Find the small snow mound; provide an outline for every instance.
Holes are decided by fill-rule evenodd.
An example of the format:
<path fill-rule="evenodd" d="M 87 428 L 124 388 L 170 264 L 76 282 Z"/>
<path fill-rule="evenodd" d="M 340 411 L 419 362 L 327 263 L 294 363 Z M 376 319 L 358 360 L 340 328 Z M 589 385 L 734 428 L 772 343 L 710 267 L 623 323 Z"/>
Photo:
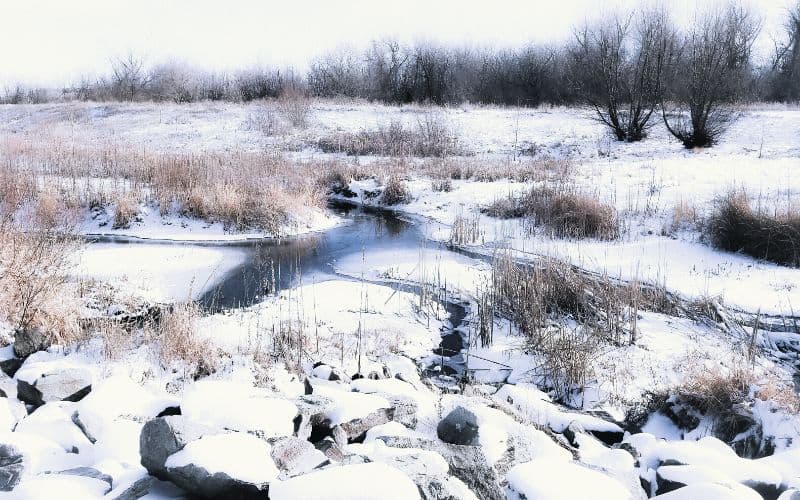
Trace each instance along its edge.
<path fill-rule="evenodd" d="M 533 461 L 514 466 L 508 473 L 506 478 L 510 487 L 513 491 L 526 498 L 533 499 L 583 500 L 589 498 L 597 500 L 605 499 L 612 500 L 619 500 L 632 498 L 632 494 L 619 482 L 600 472 L 567 462 L 553 462 L 542 460 Z"/>
<path fill-rule="evenodd" d="M 407 500 L 420 498 L 416 485 L 404 474 L 395 468 L 384 464 L 375 462 L 330 468 L 271 484 L 269 494 L 272 500 L 292 500 L 296 499 L 313 500 L 317 499 L 334 500 L 372 500 L 380 498 L 382 500 Z"/>

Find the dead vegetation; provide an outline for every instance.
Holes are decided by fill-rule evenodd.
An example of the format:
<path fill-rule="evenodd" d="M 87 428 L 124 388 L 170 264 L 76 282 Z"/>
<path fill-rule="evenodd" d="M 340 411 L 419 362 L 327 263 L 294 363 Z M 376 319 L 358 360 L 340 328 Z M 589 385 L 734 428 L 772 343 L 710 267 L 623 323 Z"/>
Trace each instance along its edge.
<path fill-rule="evenodd" d="M 553 186 L 535 186 L 519 195 L 510 195 L 506 198 L 499 199 L 484 209 L 485 213 L 493 217 L 508 218 L 525 218 L 533 228 L 543 225 L 552 236 L 567 238 L 593 238 L 609 240 L 618 238 L 620 233 L 619 222 L 615 208 L 602 202 L 596 197 L 577 192 L 572 188 L 561 184 Z"/>
<path fill-rule="evenodd" d="M 602 350 L 610 346 L 636 343 L 638 311 L 643 310 L 675 314 L 677 307 L 675 299 L 662 289 L 635 282 L 625 282 L 603 275 L 593 274 L 559 260 L 544 258 L 530 264 L 516 263 L 507 252 L 500 252 L 494 257 L 491 282 L 478 293 L 478 337 L 483 344 L 491 344 L 496 314 L 509 319 L 524 339 L 524 351 L 540 356 L 541 364 L 535 369 L 560 397 L 565 397 L 574 389 L 583 387 L 591 374 L 591 363 Z"/>
<path fill-rule="evenodd" d="M 385 205 L 395 205 L 404 203 L 408 203 L 411 199 L 411 194 L 403 180 L 397 176 L 390 176 L 385 185 L 382 194 L 382 200 Z"/>
<path fill-rule="evenodd" d="M 31 193 L 49 191 L 64 204 L 74 207 L 102 207 L 114 204 L 114 227 L 127 227 L 138 213 L 140 203 L 156 204 L 163 216 L 174 209 L 184 215 L 221 223 L 232 230 L 259 229 L 277 234 L 308 208 L 324 206 L 324 192 L 319 183 L 319 165 L 300 162 L 291 162 L 280 154 L 265 152 L 175 153 L 151 153 L 138 148 L 121 148 L 116 145 L 67 145 L 26 137 L 0 143 L 0 177 L 14 180 L 3 185 L 3 201 L 8 204 L 19 207 L 18 199 Z"/>
<path fill-rule="evenodd" d="M 190 366 L 196 375 L 209 374 L 215 371 L 219 362 L 216 349 L 214 349 L 210 341 L 199 336 L 195 323 L 200 314 L 200 306 L 193 302 L 176 304 L 164 311 L 159 321 L 153 330 L 148 333 L 149 340 L 157 342 L 159 359 L 163 365 L 168 366 L 176 362 L 183 362 Z"/>
<path fill-rule="evenodd" d="M 395 121 L 379 125 L 373 129 L 363 129 L 356 133 L 346 132 L 335 133 L 319 140 L 317 144 L 322 151 L 328 153 L 344 153 L 351 156 L 428 157 L 445 157 L 451 155 L 462 155 L 466 153 L 457 136 L 445 121 L 442 115 L 430 112 L 421 114 L 414 123 L 410 125 L 400 121 Z"/>
<path fill-rule="evenodd" d="M 756 258 L 790 266 L 800 266 L 800 213 L 791 207 L 769 211 L 760 206 L 754 208 L 747 193 L 743 191 L 731 191 L 717 200 L 714 210 L 705 223 L 705 233 L 713 246 L 723 250 L 743 253 Z"/>
<path fill-rule="evenodd" d="M 71 255 L 79 249 L 79 242 L 74 236 L 73 227 L 68 210 L 62 207 L 60 211 L 48 203 L 45 209 L 38 206 L 36 200 L 19 198 L 16 203 L 26 203 L 30 210 L 28 216 L 16 220 L 9 211 L 0 211 L 0 320 L 6 321 L 17 330 L 31 331 L 35 329 L 44 333 L 50 343 L 67 344 L 81 338 L 82 332 L 78 322 L 78 308 L 75 289 L 69 285 L 69 273 L 72 267 Z M 3 201 L 8 204 L 15 203 L 13 199 Z"/>

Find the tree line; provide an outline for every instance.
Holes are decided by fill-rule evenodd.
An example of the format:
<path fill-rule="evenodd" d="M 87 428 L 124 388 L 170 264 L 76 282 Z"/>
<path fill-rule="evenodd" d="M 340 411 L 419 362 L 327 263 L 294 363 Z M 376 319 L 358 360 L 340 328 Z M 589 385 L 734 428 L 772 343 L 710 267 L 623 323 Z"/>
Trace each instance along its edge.
<path fill-rule="evenodd" d="M 570 41 L 560 45 L 530 45 L 516 49 L 497 50 L 447 46 L 430 43 L 403 44 L 393 39 L 374 40 L 365 51 L 340 49 L 314 58 L 305 74 L 289 68 L 254 69 L 233 74 L 199 71 L 174 62 L 147 67 L 142 59 L 132 55 L 111 60 L 111 70 L 105 77 L 86 79 L 61 91 L 59 98 L 104 101 L 108 100 L 131 101 L 144 100 L 186 102 L 205 100 L 249 101 L 280 96 L 288 92 L 294 95 L 359 98 L 393 104 L 426 103 L 442 105 L 468 102 L 504 105 L 537 106 L 544 104 L 589 106 L 620 141 L 638 141 L 647 136 L 647 130 L 661 118 L 670 132 L 688 147 L 710 145 L 735 116 L 735 104 L 755 100 L 789 102 L 800 101 L 800 1 L 786 12 L 783 34 L 774 42 L 774 50 L 767 64 L 756 65 L 751 51 L 762 24 L 755 14 L 735 3 L 696 16 L 692 25 L 678 29 L 665 9 L 648 8 L 610 15 L 574 28 Z M 40 102 L 53 97 L 42 89 L 7 88 L 3 103 Z"/>

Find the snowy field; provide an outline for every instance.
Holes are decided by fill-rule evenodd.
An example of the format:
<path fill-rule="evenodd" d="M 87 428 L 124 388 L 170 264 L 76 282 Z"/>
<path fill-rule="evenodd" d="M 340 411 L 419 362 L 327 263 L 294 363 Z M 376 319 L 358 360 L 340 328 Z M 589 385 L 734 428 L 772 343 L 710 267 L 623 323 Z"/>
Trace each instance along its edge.
<path fill-rule="evenodd" d="M 15 332 L 11 323 L 0 324 L 5 346 L 0 354 L 0 498 L 498 498 L 521 499 L 604 498 L 792 498 L 800 493 L 800 402 L 798 398 L 800 269 L 714 248 L 702 228 L 721 196 L 745 189 L 754 203 L 771 213 L 797 209 L 800 192 L 800 108 L 750 105 L 713 148 L 687 151 L 658 123 L 640 143 L 616 143 L 588 111 L 567 108 L 395 107 L 357 102 L 318 101 L 310 103 L 306 127 L 292 127 L 270 104 L 124 104 L 78 103 L 0 106 L 0 143 L 4 159 L 41 158 L 50 143 L 59 151 L 134 151 L 149 155 L 190 155 L 229 159 L 232 152 L 276 155 L 297 176 L 327 179 L 328 170 L 360 172 L 321 196 L 365 208 L 352 214 L 334 206 L 296 204 L 277 229 L 239 227 L 199 217 L 148 195 L 152 186 L 77 162 L 68 169 L 50 163 L 79 158 L 65 153 L 39 162 L 34 175 L 41 190 L 142 190 L 129 224 L 115 224 L 121 201 L 73 206 L 77 233 L 87 240 L 69 259 L 67 289 L 75 290 L 85 334 L 75 341 L 42 345 L 35 334 Z M 497 282 L 499 254 L 522 266 L 554 258 L 605 284 L 646 284 L 674 302 L 660 311 L 627 302 L 615 313 L 631 340 L 603 341 L 583 360 L 569 357 L 559 372 L 518 321 L 498 306 L 486 317 L 486 290 Z M 618 239 L 558 238 L 522 219 L 490 216 L 486 209 L 499 200 L 522 197 L 543 179 L 517 176 L 460 176 L 442 188 L 444 165 L 513 172 L 544 165 L 560 169 L 555 181 L 611 206 L 619 226 Z M 411 130 L 433 118 L 457 138 L 458 157 L 393 159 L 322 152 L 324 139 L 402 123 Z M 187 304 L 224 287 L 235 294 L 238 276 L 257 267 L 262 279 L 243 307 L 205 310 Z M 547 331 L 582 339 L 586 317 L 549 311 Z M 310 238 L 281 261 L 256 242 L 266 237 L 275 245 Z M 409 196 L 387 207 L 381 194 L 398 175 Z M 346 244 L 324 235 L 359 223 L 360 217 L 371 221 Z M 581 381 L 560 392 L 557 376 L 581 371 Z M 444 334 L 460 338 L 453 352 L 436 351 Z M 278 131 L 266 133 L 253 124 L 269 113 Z M 478 340 L 487 324 L 493 328 L 492 342 Z M 612 323 L 611 307 L 592 316 Z M 466 240 L 456 233 L 464 223 L 471 229 Z M 725 401 L 726 390 L 742 399 Z"/>

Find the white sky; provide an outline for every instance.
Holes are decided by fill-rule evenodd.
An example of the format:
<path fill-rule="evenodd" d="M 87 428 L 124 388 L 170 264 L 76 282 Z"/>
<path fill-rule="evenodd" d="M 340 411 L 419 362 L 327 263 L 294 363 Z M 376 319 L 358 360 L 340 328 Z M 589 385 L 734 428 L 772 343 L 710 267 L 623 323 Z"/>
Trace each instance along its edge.
<path fill-rule="evenodd" d="M 371 38 L 394 36 L 410 41 L 421 39 L 482 45 L 521 45 L 530 41 L 559 41 L 569 36 L 571 26 L 620 6 L 636 6 L 644 2 L 632 0 L 277 0 L 0 0 L 0 84 L 23 83 L 39 85 L 52 85 L 75 82 L 81 75 L 107 72 L 109 58 L 133 52 L 151 63 L 172 59 L 209 69 L 231 70 L 259 64 L 289 64 L 301 67 L 313 56 L 340 46 L 364 47 Z M 793 0 L 743 0 L 764 18 L 761 46 L 770 46 L 770 35 L 776 33 L 785 7 Z M 719 0 L 662 0 L 679 22 L 687 21 L 698 8 L 707 9 Z"/>

